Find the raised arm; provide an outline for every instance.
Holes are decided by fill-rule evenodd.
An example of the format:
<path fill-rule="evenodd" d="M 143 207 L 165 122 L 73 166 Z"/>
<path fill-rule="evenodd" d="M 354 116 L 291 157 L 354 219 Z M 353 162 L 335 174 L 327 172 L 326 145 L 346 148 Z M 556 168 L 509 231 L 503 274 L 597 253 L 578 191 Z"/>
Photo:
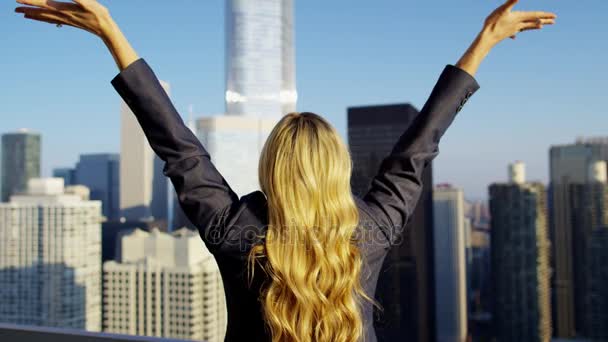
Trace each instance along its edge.
<path fill-rule="evenodd" d="M 72 3 L 43 0 L 18 0 L 19 3 L 29 6 L 16 8 L 18 13 L 24 13 L 26 18 L 61 25 L 68 25 L 88 31 L 100 37 L 109 49 L 120 71 L 111 83 L 134 113 L 146 136 L 153 150 L 165 163 L 163 170 L 164 175 L 170 178 L 176 190 L 180 204 L 188 218 L 198 227 L 204 240 L 208 242 L 206 229 L 212 225 L 218 229 L 221 225 L 220 220 L 226 218 L 225 214 L 239 199 L 211 162 L 209 154 L 196 137 L 184 123 L 153 71 L 146 62 L 138 56 L 109 14 L 108 10 L 95 0 L 76 0 Z"/>
<path fill-rule="evenodd" d="M 525 30 L 538 29 L 547 24 L 553 24 L 556 17 L 553 13 L 539 12 L 516 12 L 511 10 L 518 1 L 510 0 L 494 11 L 486 20 L 482 30 L 466 52 L 456 65 L 448 65 L 443 71 L 423 108 L 412 124 L 399 139 L 389 156 L 384 159 L 368 193 L 364 195 L 363 200 L 371 214 L 376 218 L 385 237 L 385 246 L 388 247 L 400 241 L 400 237 L 416 206 L 422 190 L 422 174 L 424 169 L 439 153 L 439 142 L 447 129 L 468 100 L 480 87 L 474 77 L 480 64 L 494 46 L 501 41 L 509 37 L 514 38 L 517 33 Z"/>

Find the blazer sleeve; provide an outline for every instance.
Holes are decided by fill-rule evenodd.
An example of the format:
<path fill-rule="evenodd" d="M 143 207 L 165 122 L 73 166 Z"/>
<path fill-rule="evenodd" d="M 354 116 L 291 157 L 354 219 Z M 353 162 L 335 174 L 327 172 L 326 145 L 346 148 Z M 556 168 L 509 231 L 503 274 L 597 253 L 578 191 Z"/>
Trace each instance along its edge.
<path fill-rule="evenodd" d="M 187 217 L 199 230 L 201 237 L 208 243 L 208 229 L 212 224 L 216 229 L 228 209 L 240 200 L 212 163 L 209 154 L 198 139 L 184 123 L 156 76 L 145 60 L 140 58 L 119 73 L 111 83 L 135 115 L 152 149 L 164 162 L 163 174 L 170 179 L 176 191 L 179 203 Z"/>
<path fill-rule="evenodd" d="M 389 155 L 382 161 L 379 171 L 372 181 L 370 190 L 362 197 L 363 201 L 370 213 L 376 221 L 383 234 L 380 242 L 387 248 L 399 242 L 405 226 L 409 221 L 416 206 L 422 190 L 422 174 L 424 169 L 439 153 L 438 145 L 442 136 L 468 100 L 479 88 L 477 81 L 465 71 L 453 65 L 447 65 L 440 76 L 425 105 L 409 127 L 400 137 Z"/>

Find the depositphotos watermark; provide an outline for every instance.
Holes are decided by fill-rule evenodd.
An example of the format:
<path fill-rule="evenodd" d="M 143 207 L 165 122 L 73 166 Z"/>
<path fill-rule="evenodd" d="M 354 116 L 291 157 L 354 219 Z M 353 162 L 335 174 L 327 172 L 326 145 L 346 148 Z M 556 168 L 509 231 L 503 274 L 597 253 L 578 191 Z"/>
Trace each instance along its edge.
<path fill-rule="evenodd" d="M 316 244 L 323 246 L 330 244 L 340 244 L 346 242 L 353 242 L 361 248 L 376 246 L 396 245 L 403 242 L 404 226 L 380 226 L 370 220 L 360 222 L 353 231 L 341 230 L 336 226 L 327 228 L 327 226 L 311 227 L 293 223 L 282 227 L 281 230 L 294 230 L 280 234 L 267 235 L 268 225 L 212 225 L 202 231 L 201 234 L 205 242 L 219 248 L 237 249 L 242 252 L 246 252 L 254 245 L 265 243 L 277 243 L 309 249 Z"/>

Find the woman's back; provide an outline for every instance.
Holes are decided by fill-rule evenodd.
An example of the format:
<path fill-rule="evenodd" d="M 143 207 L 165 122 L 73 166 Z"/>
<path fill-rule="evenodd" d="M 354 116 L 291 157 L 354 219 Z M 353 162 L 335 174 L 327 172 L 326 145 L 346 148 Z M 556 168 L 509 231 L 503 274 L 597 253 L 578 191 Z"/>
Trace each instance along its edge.
<path fill-rule="evenodd" d="M 172 182 L 177 192 L 180 205 L 190 220 L 197 226 L 204 242 L 216 258 L 223 278 L 228 308 L 228 341 L 251 340 L 252 336 L 270 338 L 261 297 L 271 282 L 263 263 L 254 262 L 253 279 L 249 279 L 251 248 L 265 245 L 268 232 L 269 208 L 265 194 L 258 191 L 239 198 L 216 169 L 204 147 L 183 123 L 151 69 L 144 60 L 140 59 L 121 72 L 112 83 L 139 120 L 153 149 L 166 162 L 163 172 Z M 400 241 L 403 229 L 415 207 L 423 185 L 421 179 L 424 168 L 438 153 L 439 140 L 463 105 L 479 86 L 473 77 L 459 68 L 448 65 L 441 75 L 429 99 L 409 129 L 402 135 L 390 154 L 384 160 L 367 193 L 360 198 L 352 197 L 358 214 L 358 224 L 353 234 L 361 256 L 360 283 L 365 294 L 373 298 L 380 267 L 388 249 Z M 373 341 L 372 302 L 360 298 L 363 333 L 367 341 Z M 288 248 L 302 248 L 297 243 Z"/>

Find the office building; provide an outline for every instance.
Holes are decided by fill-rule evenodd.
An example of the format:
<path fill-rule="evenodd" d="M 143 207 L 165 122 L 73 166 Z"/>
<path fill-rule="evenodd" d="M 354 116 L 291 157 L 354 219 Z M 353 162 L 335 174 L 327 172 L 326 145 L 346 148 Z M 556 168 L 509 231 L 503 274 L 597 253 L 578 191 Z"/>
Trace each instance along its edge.
<path fill-rule="evenodd" d="M 572 218 L 576 213 L 572 211 L 571 202 L 571 184 L 587 184 L 590 176 L 589 169 L 594 162 L 608 160 L 608 138 L 580 138 L 573 144 L 552 146 L 550 150 L 550 186 L 549 190 L 550 232 L 552 247 L 552 266 L 554 270 L 553 287 L 553 313 L 555 329 L 554 335 L 563 338 L 570 338 L 575 337 L 580 329 L 577 325 L 583 325 L 581 313 L 577 312 L 577 301 L 575 293 L 575 242 L 574 237 L 575 233 Z"/>
<path fill-rule="evenodd" d="M 545 187 L 539 183 L 527 183 L 521 173 L 510 172 L 512 177 L 509 183 L 495 183 L 490 186 L 491 238 L 491 245 L 493 297 L 493 315 L 494 331 L 497 341 L 514 341 L 545 342 L 550 340 L 552 332 L 550 298 L 550 272 L 549 259 L 550 248 L 548 236 Z"/>
<path fill-rule="evenodd" d="M 415 341 L 430 341 L 435 339 L 435 297 L 433 237 L 432 164 L 430 162 L 422 174 L 423 186 L 420 198 L 409 223 L 405 228 L 402 243 L 392 248 L 385 259 L 378 282 L 375 296 L 384 310 L 376 314 L 375 326 L 379 340 L 392 341 L 402 340 Z M 408 104 L 356 107 L 348 109 L 348 141 L 353 161 L 352 188 L 355 194 L 361 196 L 368 190 L 372 179 L 378 172 L 381 161 L 388 155 L 399 138 L 410 125 L 418 113 L 414 107 Z"/>
<path fill-rule="evenodd" d="M 1 183 L 2 191 L 1 202 L 8 202 L 11 195 L 26 191 L 29 179 L 40 177 L 41 163 L 41 135 L 26 129 L 22 129 L 16 132 L 2 135 L 2 185 Z"/>
<path fill-rule="evenodd" d="M 436 186 L 433 193 L 434 258 L 436 309 L 435 307 L 437 336 L 437 342 L 460 342 L 466 340 L 467 334 L 467 288 L 466 275 L 467 269 L 465 260 L 466 246 L 465 242 L 467 225 L 465 224 L 464 207 L 464 194 L 462 190 L 453 187 L 448 184 L 441 184 Z"/>
<path fill-rule="evenodd" d="M 121 101 L 121 137 L 120 168 L 120 215 L 127 220 L 168 219 L 169 202 L 169 182 L 162 172 L 164 164 L 151 148 L 147 139 L 135 116 L 124 101 Z M 168 83 L 161 81 L 162 86 L 169 95 L 170 87 Z"/>
<path fill-rule="evenodd" d="M 221 277 L 215 260 L 206 248 L 197 233 L 187 229 L 180 229 L 171 234 L 161 232 L 154 228 L 150 233 L 136 228 L 132 233 L 122 236 L 120 250 L 117 260 L 104 263 L 104 311 L 103 319 L 104 331 L 116 333 L 217 342 L 223 341 L 226 327 L 226 309 Z"/>
<path fill-rule="evenodd" d="M 117 154 L 86 154 L 80 156 L 75 169 L 75 178 L 76 184 L 84 185 L 90 189 L 91 193 L 90 195 L 92 200 L 98 200 L 102 202 L 102 212 L 105 217 L 110 220 L 117 220 L 120 216 L 120 182 L 119 178 L 120 170 L 120 156 Z"/>
<path fill-rule="evenodd" d="M 76 183 L 76 170 L 73 168 L 57 168 L 53 169 L 52 174 L 53 178 L 63 178 L 64 180 L 64 185 L 66 186 L 75 185 Z"/>
<path fill-rule="evenodd" d="M 0 322 L 17 324 L 101 331 L 101 202 L 86 200 L 86 192 L 76 187 L 65 189 L 62 178 L 39 179 L 33 178 L 28 181 L 27 193 L 12 196 L 10 202 L 0 204 Z"/>
<path fill-rule="evenodd" d="M 294 21 L 293 0 L 227 0 L 226 5 L 226 111 L 228 115 L 244 115 L 262 118 L 276 119 L 296 109 L 297 96 L 295 76 Z"/>

